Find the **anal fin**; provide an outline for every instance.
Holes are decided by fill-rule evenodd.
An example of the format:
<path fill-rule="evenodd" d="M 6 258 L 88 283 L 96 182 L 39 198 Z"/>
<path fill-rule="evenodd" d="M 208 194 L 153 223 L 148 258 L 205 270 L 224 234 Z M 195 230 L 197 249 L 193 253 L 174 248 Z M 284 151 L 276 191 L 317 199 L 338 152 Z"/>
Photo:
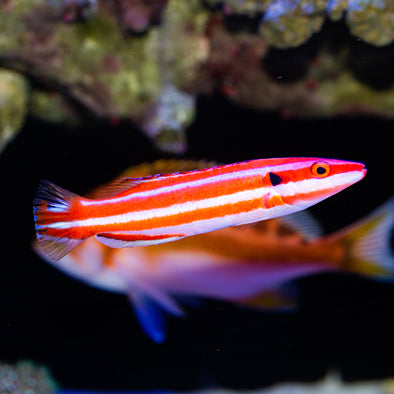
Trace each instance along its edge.
<path fill-rule="evenodd" d="M 277 288 L 266 290 L 259 294 L 249 298 L 245 299 L 239 301 L 239 304 L 249 307 L 254 308 L 265 310 L 284 311 L 290 311 L 294 309 L 297 305 L 298 293 L 295 283 L 285 283 Z"/>
<path fill-rule="evenodd" d="M 96 235 L 96 239 L 103 244 L 110 247 L 115 248 L 135 247 L 140 246 L 145 246 L 167 242 L 174 241 L 184 237 L 184 234 L 166 234 L 152 235 L 138 234 L 122 233 L 119 232 L 115 233 L 101 233 Z"/>

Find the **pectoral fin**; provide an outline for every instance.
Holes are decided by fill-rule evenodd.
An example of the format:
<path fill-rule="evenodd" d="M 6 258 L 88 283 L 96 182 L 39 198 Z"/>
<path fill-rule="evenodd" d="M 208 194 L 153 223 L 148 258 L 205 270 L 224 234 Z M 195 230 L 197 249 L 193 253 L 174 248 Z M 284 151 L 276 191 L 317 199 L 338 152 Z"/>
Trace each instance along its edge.
<path fill-rule="evenodd" d="M 166 312 L 179 317 L 183 316 L 183 312 L 179 305 L 170 296 L 163 292 L 152 287 L 146 287 L 143 283 L 139 283 L 138 288 L 130 288 L 127 294 L 135 312 L 135 314 L 139 323 L 148 336 L 156 343 L 161 343 L 165 340 L 166 334 L 166 320 L 164 312 Z"/>
<path fill-rule="evenodd" d="M 133 307 L 138 321 L 143 329 L 152 340 L 158 343 L 162 343 L 165 339 L 166 335 L 166 325 L 165 312 L 181 318 L 184 314 L 182 309 L 172 297 L 159 287 L 142 276 L 131 275 L 130 271 L 120 265 L 120 271 L 128 284 L 128 289 L 126 293 Z"/>
<path fill-rule="evenodd" d="M 125 289 L 124 293 L 128 298 L 133 307 L 136 316 L 142 328 L 153 341 L 160 343 L 164 341 L 166 334 L 166 325 L 165 312 L 166 312 L 178 317 L 183 317 L 184 313 L 181 307 L 173 297 L 155 280 L 155 276 L 147 272 L 144 272 L 133 266 L 124 253 L 119 253 L 115 255 L 113 263 L 120 276 L 124 281 Z"/>
<path fill-rule="evenodd" d="M 167 242 L 174 241 L 184 237 L 184 234 L 167 234 L 151 235 L 137 234 L 123 233 L 118 232 L 114 233 L 101 233 L 96 235 L 96 239 L 103 244 L 110 247 L 115 248 L 135 247 L 140 246 L 145 246 Z"/>
<path fill-rule="evenodd" d="M 264 207 L 268 209 L 277 206 L 281 206 L 285 205 L 285 203 L 280 195 L 276 193 L 272 193 L 272 192 L 266 195 L 263 200 L 264 206 Z"/>
<path fill-rule="evenodd" d="M 156 343 L 163 343 L 166 337 L 166 331 L 167 327 L 163 309 L 158 306 L 154 301 L 140 292 L 136 291 L 130 291 L 128 295 L 132 306 L 135 312 L 136 317 L 140 325 L 147 335 Z"/>

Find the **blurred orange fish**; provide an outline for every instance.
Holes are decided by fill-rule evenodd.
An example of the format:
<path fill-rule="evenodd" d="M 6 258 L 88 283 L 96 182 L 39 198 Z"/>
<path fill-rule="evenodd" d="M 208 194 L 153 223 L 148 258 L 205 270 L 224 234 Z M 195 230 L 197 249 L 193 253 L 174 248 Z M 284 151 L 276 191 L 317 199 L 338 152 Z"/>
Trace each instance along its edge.
<path fill-rule="evenodd" d="M 104 245 L 94 238 L 90 238 L 55 264 L 36 244 L 35 249 L 45 260 L 74 277 L 99 288 L 124 294 L 128 297 L 144 330 L 156 342 L 164 341 L 166 334 L 164 311 L 182 317 L 183 311 L 177 300 L 187 296 L 206 297 L 233 302 L 238 304 L 265 309 L 277 309 L 293 307 L 295 303 L 293 295 L 286 290 L 290 281 L 312 274 L 331 271 L 342 271 L 382 277 L 393 275 L 394 261 L 390 251 L 390 233 L 394 224 L 394 198 L 385 204 L 363 220 L 331 235 L 323 236 L 316 221 L 305 211 L 288 216 L 236 227 L 231 227 L 182 239 L 176 242 L 140 247 L 116 249 Z M 190 161 L 163 160 L 150 164 L 141 165 L 128 170 L 121 176 L 134 178 L 162 172 L 185 171 L 204 167 L 213 163 Z M 102 192 L 104 185 L 88 196 L 93 198 Z"/>

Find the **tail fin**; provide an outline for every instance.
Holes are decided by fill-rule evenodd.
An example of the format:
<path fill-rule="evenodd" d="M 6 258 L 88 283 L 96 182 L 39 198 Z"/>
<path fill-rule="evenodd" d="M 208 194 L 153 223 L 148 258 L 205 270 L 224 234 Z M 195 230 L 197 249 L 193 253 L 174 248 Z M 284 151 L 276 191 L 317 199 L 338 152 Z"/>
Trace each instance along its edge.
<path fill-rule="evenodd" d="M 394 234 L 394 198 L 391 199 L 362 220 L 338 232 L 334 236 L 341 238 L 345 241 L 348 246 L 349 259 L 348 264 L 344 269 L 363 274 L 383 278 L 390 278 L 394 279 L 394 256 L 392 248 L 392 238 Z"/>
<path fill-rule="evenodd" d="M 62 229 L 61 226 L 56 226 L 56 223 L 59 223 L 72 220 L 70 208 L 73 200 L 79 196 L 61 188 L 52 183 L 45 180 L 41 180 L 33 204 L 33 209 L 37 239 L 40 246 L 52 261 L 58 261 L 85 240 L 71 235 L 70 229 Z"/>

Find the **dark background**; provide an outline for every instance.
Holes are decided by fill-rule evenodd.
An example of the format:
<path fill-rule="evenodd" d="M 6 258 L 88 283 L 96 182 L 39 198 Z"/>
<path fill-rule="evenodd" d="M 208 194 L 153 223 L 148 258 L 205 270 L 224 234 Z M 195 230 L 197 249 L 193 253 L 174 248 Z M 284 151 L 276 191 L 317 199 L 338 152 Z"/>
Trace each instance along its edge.
<path fill-rule="evenodd" d="M 92 288 L 69 277 L 45 263 L 31 251 L 30 244 L 34 236 L 32 201 L 40 178 L 44 178 L 76 193 L 83 193 L 112 178 L 129 166 L 163 157 L 133 124 L 121 120 L 117 126 L 107 121 L 90 121 L 76 129 L 69 129 L 28 118 L 22 131 L 0 157 L 1 191 L 1 238 L 2 254 L 0 272 L 1 311 L 0 316 L 0 361 L 14 362 L 21 359 L 30 359 L 47 365 L 61 386 L 94 389 L 148 389 L 152 388 L 195 389 L 210 385 L 238 388 L 255 388 L 282 381 L 309 381 L 322 378 L 328 370 L 338 369 L 346 380 L 376 379 L 394 376 L 393 354 L 394 350 L 394 285 L 348 275 L 330 274 L 300 279 L 301 303 L 298 312 L 288 314 L 256 312 L 213 301 L 206 301 L 201 308 L 188 308 L 188 318 L 184 320 L 169 317 L 168 339 L 161 346 L 151 342 L 140 329 L 126 298 Z M 361 161 L 367 164 L 368 174 L 363 181 L 312 208 L 314 214 L 327 232 L 334 231 L 360 218 L 387 200 L 393 193 L 393 121 L 371 116 L 361 116 L 308 119 L 283 119 L 275 112 L 260 112 L 236 106 L 218 94 L 199 98 L 196 120 L 187 131 L 188 149 L 185 158 L 206 159 L 227 163 L 263 157 L 316 156 Z"/>

